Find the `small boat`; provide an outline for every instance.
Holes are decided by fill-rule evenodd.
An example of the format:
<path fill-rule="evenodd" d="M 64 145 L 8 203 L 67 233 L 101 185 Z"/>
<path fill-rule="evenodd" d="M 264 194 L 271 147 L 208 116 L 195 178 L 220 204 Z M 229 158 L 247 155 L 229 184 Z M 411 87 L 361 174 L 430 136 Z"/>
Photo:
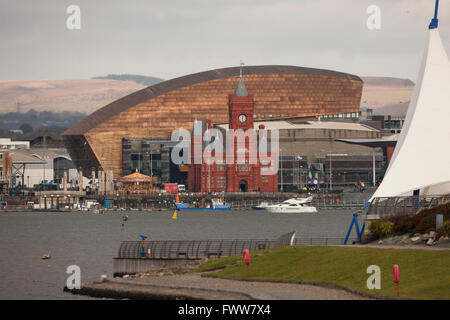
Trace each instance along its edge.
<path fill-rule="evenodd" d="M 42 259 L 44 260 L 51 259 L 51 256 L 48 254 L 43 254 Z"/>
<path fill-rule="evenodd" d="M 196 207 L 190 204 L 181 202 L 177 202 L 175 203 L 177 210 L 231 210 L 231 205 L 227 205 L 220 199 L 211 199 L 212 205 L 208 205 L 205 207 Z"/>
<path fill-rule="evenodd" d="M 267 206 L 265 209 L 270 212 L 275 213 L 316 213 L 317 209 L 315 207 L 308 205 L 312 200 L 312 196 L 307 198 L 295 198 L 289 199 L 279 204 Z"/>
<path fill-rule="evenodd" d="M 269 205 L 268 202 L 261 202 L 260 204 L 256 206 L 252 206 L 251 208 L 257 210 L 262 210 L 266 209 Z"/>

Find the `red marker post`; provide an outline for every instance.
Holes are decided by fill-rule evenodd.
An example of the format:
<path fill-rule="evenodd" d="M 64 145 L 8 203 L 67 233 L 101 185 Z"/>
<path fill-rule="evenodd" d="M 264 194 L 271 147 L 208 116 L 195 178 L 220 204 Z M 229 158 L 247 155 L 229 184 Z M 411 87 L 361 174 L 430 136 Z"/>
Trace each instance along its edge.
<path fill-rule="evenodd" d="M 249 268 L 250 260 L 249 251 L 250 250 L 247 249 L 243 250 L 243 261 L 247 266 L 248 276 L 250 275 Z"/>
<path fill-rule="evenodd" d="M 394 265 L 393 268 L 393 282 L 397 284 L 397 296 L 399 296 L 399 267 L 398 265 Z"/>

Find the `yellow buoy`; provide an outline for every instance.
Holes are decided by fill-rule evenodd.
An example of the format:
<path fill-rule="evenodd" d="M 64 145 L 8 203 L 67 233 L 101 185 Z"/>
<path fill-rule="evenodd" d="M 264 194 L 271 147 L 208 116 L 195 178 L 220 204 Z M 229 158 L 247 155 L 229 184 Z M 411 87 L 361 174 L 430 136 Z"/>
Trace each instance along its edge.
<path fill-rule="evenodd" d="M 173 215 L 172 218 L 172 219 L 176 220 L 177 218 L 177 211 L 175 210 Z"/>

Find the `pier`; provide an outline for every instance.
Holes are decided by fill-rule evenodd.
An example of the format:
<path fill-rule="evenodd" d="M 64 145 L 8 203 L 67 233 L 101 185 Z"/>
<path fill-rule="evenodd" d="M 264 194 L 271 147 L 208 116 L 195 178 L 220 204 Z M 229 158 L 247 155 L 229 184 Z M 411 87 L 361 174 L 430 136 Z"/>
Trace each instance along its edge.
<path fill-rule="evenodd" d="M 251 251 L 268 249 L 277 247 L 294 245 L 295 231 L 283 235 L 276 239 L 239 239 L 195 240 L 172 240 L 160 241 L 156 240 L 130 241 L 126 241 L 122 242 L 118 251 L 118 256 L 113 259 L 114 269 L 114 276 L 121 276 L 125 274 L 132 274 L 149 271 L 156 268 L 163 267 L 183 266 L 197 264 L 203 260 L 207 259 L 233 256 L 242 253 L 244 249 Z"/>
<path fill-rule="evenodd" d="M 81 193 L 77 191 L 53 191 L 49 192 L 39 192 L 32 196 L 0 196 L 0 201 L 6 201 L 7 205 L 2 210 L 13 212 L 34 211 L 70 211 L 75 209 L 75 205 L 86 200 L 95 200 L 103 207 L 114 210 L 134 210 L 147 211 L 170 210 L 175 208 L 174 203 L 176 198 L 176 194 L 166 193 L 158 193 L 142 195 L 133 194 L 127 195 L 119 195 L 115 194 L 105 195 Z M 220 198 L 224 199 L 225 203 L 230 204 L 233 210 L 249 210 L 253 206 L 259 205 L 263 202 L 270 204 L 277 204 L 291 198 L 305 197 L 306 195 L 295 193 L 282 192 L 272 193 L 250 192 L 235 192 L 237 193 L 213 194 L 189 193 L 179 193 L 179 200 L 186 203 L 196 203 L 198 204 L 207 203 L 216 198 Z M 311 205 L 321 209 L 358 209 L 363 207 L 364 203 L 358 194 L 328 193 L 314 193 Z M 105 206 L 106 202 L 111 205 Z"/>

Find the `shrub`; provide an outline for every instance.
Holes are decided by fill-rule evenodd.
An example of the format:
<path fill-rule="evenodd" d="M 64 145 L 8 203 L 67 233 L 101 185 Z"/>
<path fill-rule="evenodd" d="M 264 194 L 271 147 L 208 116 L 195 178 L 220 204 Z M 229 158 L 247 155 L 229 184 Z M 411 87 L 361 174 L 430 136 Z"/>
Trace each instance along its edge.
<path fill-rule="evenodd" d="M 443 233 L 447 236 L 450 236 L 450 220 L 445 220 L 447 221 L 444 221 L 441 229 Z"/>
<path fill-rule="evenodd" d="M 396 235 L 422 233 L 435 230 L 436 222 L 436 214 L 443 214 L 445 220 L 450 219 L 450 200 L 439 204 L 431 208 L 423 208 L 419 210 L 416 214 L 412 215 L 400 215 L 392 217 L 389 220 L 395 223 L 394 224 L 393 233 Z"/>
<path fill-rule="evenodd" d="M 371 222 L 369 226 L 369 229 L 375 236 L 380 237 L 386 237 L 392 234 L 393 232 L 394 227 L 394 223 L 390 221 L 378 220 Z"/>

